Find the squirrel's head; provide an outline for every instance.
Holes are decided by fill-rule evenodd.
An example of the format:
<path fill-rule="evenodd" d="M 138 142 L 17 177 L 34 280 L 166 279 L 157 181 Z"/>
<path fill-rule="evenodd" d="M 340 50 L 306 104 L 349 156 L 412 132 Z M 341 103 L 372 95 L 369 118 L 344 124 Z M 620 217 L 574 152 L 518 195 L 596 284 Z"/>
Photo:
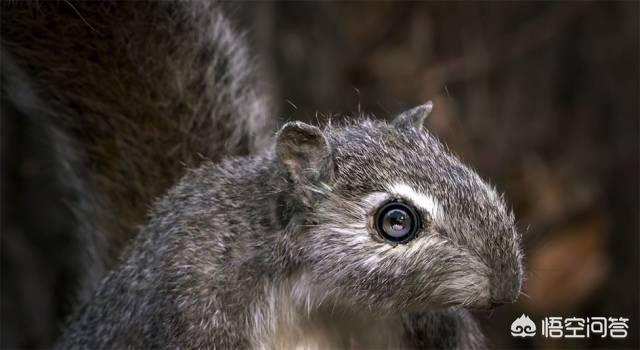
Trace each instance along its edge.
<path fill-rule="evenodd" d="M 406 311 L 447 306 L 464 306 L 474 308 L 487 308 L 497 304 L 515 301 L 519 294 L 522 278 L 522 258 L 519 235 L 514 223 L 513 215 L 496 191 L 456 157 L 421 125 L 431 110 L 431 104 L 427 103 L 401 114 L 391 123 L 366 119 L 340 126 L 328 126 L 322 129 L 299 122 L 286 123 L 277 135 L 276 155 L 292 192 L 290 200 L 296 201 L 285 233 L 286 249 L 298 269 L 296 284 L 306 284 L 305 288 L 292 287 L 292 291 L 301 290 L 306 303 L 341 305 L 348 307 Z"/>

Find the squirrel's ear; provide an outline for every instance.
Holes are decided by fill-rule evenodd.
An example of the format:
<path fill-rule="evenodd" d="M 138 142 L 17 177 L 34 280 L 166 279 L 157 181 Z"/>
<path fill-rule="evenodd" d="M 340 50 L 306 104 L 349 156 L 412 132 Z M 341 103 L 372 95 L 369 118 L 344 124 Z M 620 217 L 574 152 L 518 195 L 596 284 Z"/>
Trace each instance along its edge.
<path fill-rule="evenodd" d="M 334 173 L 332 171 L 333 167 L 330 146 L 322 131 L 317 127 L 296 121 L 286 123 L 278 132 L 276 136 L 276 153 L 280 163 L 294 182 L 298 184 L 316 184 L 320 182 L 329 182 Z"/>
<path fill-rule="evenodd" d="M 430 100 L 424 104 L 413 108 L 404 112 L 399 115 L 392 121 L 392 125 L 399 128 L 405 129 L 409 128 L 413 128 L 422 129 L 423 124 L 425 119 L 429 115 L 433 108 L 433 104 Z"/>

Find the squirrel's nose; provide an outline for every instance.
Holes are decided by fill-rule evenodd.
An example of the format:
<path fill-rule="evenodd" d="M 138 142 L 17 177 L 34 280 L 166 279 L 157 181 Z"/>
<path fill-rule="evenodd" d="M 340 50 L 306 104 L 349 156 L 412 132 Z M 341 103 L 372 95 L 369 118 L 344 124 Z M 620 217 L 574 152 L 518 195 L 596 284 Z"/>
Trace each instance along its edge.
<path fill-rule="evenodd" d="M 491 288 L 489 301 L 492 307 L 514 302 L 517 300 L 520 293 L 522 279 L 520 271 L 507 271 L 501 274 L 501 277 L 493 279 Z"/>

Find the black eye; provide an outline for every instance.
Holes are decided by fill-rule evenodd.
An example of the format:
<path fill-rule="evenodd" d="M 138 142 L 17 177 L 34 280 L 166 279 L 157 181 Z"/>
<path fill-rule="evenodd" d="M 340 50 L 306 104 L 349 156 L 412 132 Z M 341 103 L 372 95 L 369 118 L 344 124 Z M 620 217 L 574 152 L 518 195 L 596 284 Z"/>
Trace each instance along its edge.
<path fill-rule="evenodd" d="M 375 219 L 376 229 L 383 238 L 389 241 L 397 243 L 406 243 L 414 238 L 421 224 L 419 214 L 410 206 L 401 202 L 393 201 L 384 205 L 377 211 Z"/>

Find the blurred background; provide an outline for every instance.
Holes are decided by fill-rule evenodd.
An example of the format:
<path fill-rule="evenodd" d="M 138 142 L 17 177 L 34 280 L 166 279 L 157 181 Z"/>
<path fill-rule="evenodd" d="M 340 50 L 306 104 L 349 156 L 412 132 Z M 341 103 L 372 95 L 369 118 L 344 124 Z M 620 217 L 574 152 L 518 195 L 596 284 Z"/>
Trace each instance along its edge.
<path fill-rule="evenodd" d="M 519 302 L 478 316 L 493 348 L 541 349 L 568 348 L 640 348 L 639 286 L 639 118 L 640 13 L 639 2 L 276 2 L 229 4 L 231 15 L 247 33 L 282 122 L 295 119 L 313 122 L 329 117 L 340 118 L 366 110 L 383 119 L 430 99 L 436 104 L 426 126 L 448 144 L 450 148 L 507 196 L 514 209 L 525 238 L 527 280 Z M 65 213 L 41 198 L 56 196 L 47 185 L 48 151 L 26 122 L 18 121 L 2 127 L 3 184 L 3 228 L 15 234 L 2 234 L 2 347 L 46 347 L 57 336 L 64 307 L 50 301 L 61 297 L 67 287 L 69 262 L 63 240 L 66 230 Z M 539 326 L 543 317 L 629 317 L 628 338 L 550 339 L 539 334 L 532 338 L 512 338 L 510 324 L 524 312 Z"/>

